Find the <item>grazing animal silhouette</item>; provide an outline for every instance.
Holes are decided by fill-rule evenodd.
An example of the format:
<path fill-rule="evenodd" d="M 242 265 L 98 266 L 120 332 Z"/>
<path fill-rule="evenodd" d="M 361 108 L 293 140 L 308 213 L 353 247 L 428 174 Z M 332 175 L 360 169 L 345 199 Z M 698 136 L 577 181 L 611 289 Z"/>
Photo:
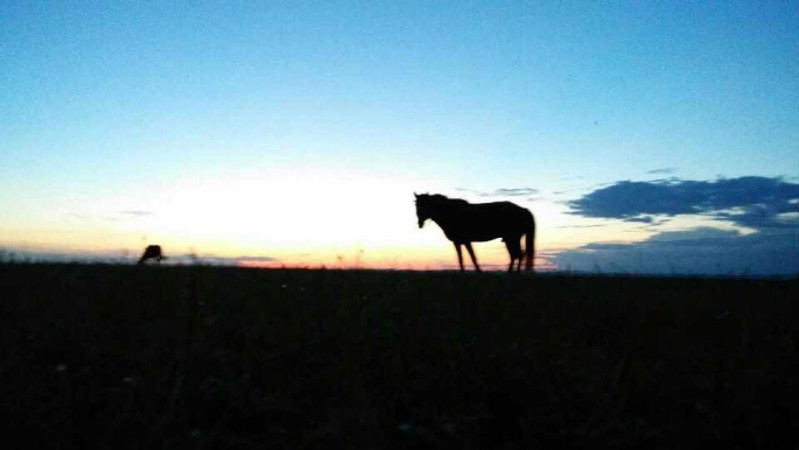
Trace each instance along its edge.
<path fill-rule="evenodd" d="M 145 250 L 138 262 L 137 265 L 141 265 L 147 260 L 153 259 L 159 263 L 166 258 L 163 254 L 160 245 L 148 245 Z"/>
<path fill-rule="evenodd" d="M 525 256 L 525 270 L 533 271 L 536 226 L 534 217 L 529 210 L 508 201 L 473 204 L 461 199 L 452 199 L 439 194 L 415 194 L 416 210 L 419 228 L 422 228 L 426 220 L 430 219 L 438 224 L 448 239 L 454 243 L 457 253 L 460 270 L 464 271 L 461 245 L 465 246 L 468 251 L 476 270 L 481 271 L 471 244 L 471 243 L 502 238 L 511 258 L 508 271 L 513 271 L 515 261 L 517 271 L 521 271 L 521 259 Z M 520 241 L 523 234 L 526 238 L 525 251 L 521 249 Z"/>

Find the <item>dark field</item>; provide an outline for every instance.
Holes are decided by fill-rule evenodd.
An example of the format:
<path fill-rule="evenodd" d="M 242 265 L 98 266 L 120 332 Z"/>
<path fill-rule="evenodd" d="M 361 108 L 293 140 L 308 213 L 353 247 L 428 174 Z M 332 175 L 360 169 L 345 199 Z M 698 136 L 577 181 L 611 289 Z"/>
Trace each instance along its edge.
<path fill-rule="evenodd" d="M 799 314 L 797 281 L 618 277 L 518 276 L 479 274 L 304 270 L 256 270 L 204 267 L 157 267 L 1 264 L 0 397 L 6 443 L 19 436 L 22 448 L 160 448 L 369 449 L 696 448 L 716 444 L 731 448 L 796 448 L 799 425 Z"/>

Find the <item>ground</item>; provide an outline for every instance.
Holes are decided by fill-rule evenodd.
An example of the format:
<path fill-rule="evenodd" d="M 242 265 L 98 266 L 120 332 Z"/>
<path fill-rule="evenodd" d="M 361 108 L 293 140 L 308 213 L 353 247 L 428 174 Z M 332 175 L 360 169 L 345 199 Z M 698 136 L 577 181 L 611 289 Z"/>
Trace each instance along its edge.
<path fill-rule="evenodd" d="M 7 440 L 16 435 L 30 448 L 371 448 L 489 449 L 568 448 L 692 448 L 713 444 L 733 448 L 796 448 L 799 410 L 794 400 L 799 397 L 799 312 L 796 280 L 665 278 L 590 276 L 316 270 L 268 270 L 204 267 L 145 267 L 98 265 L 0 264 L 2 330 L 0 384 Z"/>

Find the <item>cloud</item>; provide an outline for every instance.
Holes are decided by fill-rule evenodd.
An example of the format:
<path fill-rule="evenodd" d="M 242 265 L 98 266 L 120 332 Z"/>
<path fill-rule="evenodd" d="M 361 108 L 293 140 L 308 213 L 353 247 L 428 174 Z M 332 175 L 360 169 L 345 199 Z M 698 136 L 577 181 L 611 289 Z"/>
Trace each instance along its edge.
<path fill-rule="evenodd" d="M 248 261 L 267 262 L 271 262 L 278 261 L 278 259 L 273 257 L 261 256 L 240 256 L 236 258 L 234 258 L 238 261 Z"/>
<path fill-rule="evenodd" d="M 121 214 L 128 216 L 137 217 L 141 217 L 150 216 L 156 214 L 152 211 L 144 210 L 129 210 L 125 211 L 121 211 Z"/>
<path fill-rule="evenodd" d="M 594 191 L 576 200 L 568 202 L 574 214 L 594 218 L 611 218 L 637 222 L 650 222 L 653 216 L 672 216 L 690 214 L 702 215 L 756 229 L 799 229 L 799 184 L 787 182 L 780 178 L 748 176 L 714 181 L 696 181 L 675 179 L 646 182 L 621 181 Z"/>
<path fill-rule="evenodd" d="M 113 211 L 105 213 L 69 212 L 67 216 L 84 221 L 99 221 L 97 220 L 112 222 L 118 222 L 122 220 L 142 218 L 155 215 L 156 212 L 144 210 L 126 210 L 122 211 Z"/>
<path fill-rule="evenodd" d="M 500 188 L 495 190 L 491 192 L 478 192 L 477 195 L 484 197 L 530 197 L 540 192 L 536 189 L 526 187 L 521 188 Z"/>
<path fill-rule="evenodd" d="M 658 168 L 660 169 L 655 169 L 645 172 L 648 174 L 672 174 L 677 171 L 676 170 L 675 168 Z"/>
<path fill-rule="evenodd" d="M 494 191 L 491 195 L 498 196 L 529 196 L 538 193 L 538 190 L 528 187 L 523 188 L 501 188 Z"/>
<path fill-rule="evenodd" d="M 204 264 L 218 266 L 258 266 L 270 263 L 275 263 L 280 261 L 279 259 L 267 256 L 222 256 L 211 253 L 199 254 L 188 254 L 169 255 L 172 262 L 178 264 Z"/>
<path fill-rule="evenodd" d="M 536 189 L 528 187 L 516 188 L 499 188 L 490 192 L 481 191 L 460 187 L 454 189 L 459 192 L 463 192 L 481 197 L 528 197 L 529 201 L 531 196 L 534 196 L 540 192 Z"/>
<path fill-rule="evenodd" d="M 242 256 L 235 258 L 229 258 L 234 261 L 238 264 L 251 263 L 269 263 L 276 262 L 280 261 L 276 258 L 264 256 Z"/>
<path fill-rule="evenodd" d="M 593 243 L 571 250 L 558 253 L 550 258 L 562 270 L 610 273 L 643 274 L 663 274 L 667 275 L 682 274 L 774 276 L 799 276 L 799 240 L 794 232 L 782 230 L 771 230 L 743 235 L 737 230 L 724 230 L 708 227 L 702 227 L 689 230 L 659 233 L 642 242 L 634 243 Z"/>
<path fill-rule="evenodd" d="M 554 228 L 563 229 L 576 229 L 595 228 L 601 228 L 606 226 L 607 225 L 599 224 L 594 224 L 592 225 L 563 225 L 557 226 Z"/>
<path fill-rule="evenodd" d="M 58 252 L 44 249 L 13 247 L 0 248 L 0 262 L 46 262 L 63 263 L 67 262 L 86 263 L 132 264 L 136 262 L 141 254 L 138 250 L 132 252 L 122 249 L 91 252 L 87 251 L 70 251 Z M 161 264 L 166 265 L 193 265 L 197 264 L 219 266 L 262 266 L 279 263 L 280 259 L 267 256 L 223 256 L 211 253 L 198 254 L 192 253 L 172 253 L 166 248 L 163 255 L 168 258 Z"/>

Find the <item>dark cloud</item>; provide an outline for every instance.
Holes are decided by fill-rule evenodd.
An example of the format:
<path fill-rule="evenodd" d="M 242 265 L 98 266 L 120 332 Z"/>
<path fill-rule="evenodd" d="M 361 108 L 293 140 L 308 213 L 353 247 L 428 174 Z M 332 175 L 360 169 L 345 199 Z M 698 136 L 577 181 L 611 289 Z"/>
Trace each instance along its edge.
<path fill-rule="evenodd" d="M 561 252 L 549 258 L 562 270 L 609 273 L 677 275 L 681 274 L 775 276 L 799 276 L 799 240 L 796 233 L 783 230 L 772 230 L 744 235 L 737 231 L 703 227 L 690 230 L 659 233 L 642 242 L 636 243 L 592 243 L 573 250 Z"/>
<path fill-rule="evenodd" d="M 655 220 L 652 216 L 641 216 L 637 217 L 633 217 L 626 220 L 633 222 L 638 222 L 646 224 L 651 224 L 656 221 Z"/>
<path fill-rule="evenodd" d="M 799 228 L 799 184 L 789 183 L 780 178 L 771 178 L 750 176 L 712 181 L 696 181 L 675 179 L 646 182 L 621 181 L 594 191 L 579 199 L 568 202 L 574 214 L 595 218 L 613 218 L 627 221 L 648 222 L 655 216 L 673 216 L 687 214 L 698 214 L 757 229 L 780 228 Z"/>

